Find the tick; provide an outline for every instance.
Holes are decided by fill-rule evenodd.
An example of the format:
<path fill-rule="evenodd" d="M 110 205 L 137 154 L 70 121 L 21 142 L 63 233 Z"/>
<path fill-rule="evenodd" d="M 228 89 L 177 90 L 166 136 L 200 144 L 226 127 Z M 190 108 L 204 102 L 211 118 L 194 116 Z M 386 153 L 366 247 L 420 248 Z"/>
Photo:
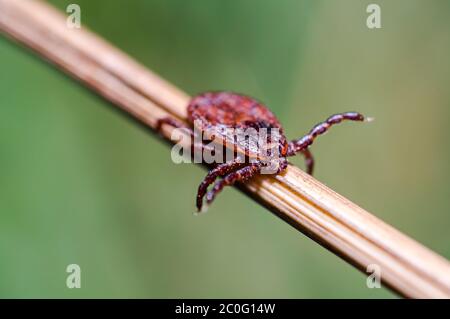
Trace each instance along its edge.
<path fill-rule="evenodd" d="M 307 173 L 312 174 L 314 166 L 314 159 L 309 149 L 316 137 L 325 133 L 332 126 L 345 120 L 356 121 L 365 121 L 364 115 L 356 112 L 346 112 L 333 115 L 324 121 L 314 126 L 305 136 L 291 141 L 287 141 L 280 123 L 273 113 L 263 104 L 252 97 L 230 92 L 207 92 L 192 98 L 188 106 L 188 125 L 168 117 L 160 119 L 157 126 L 158 130 L 165 124 L 187 130 L 192 137 L 197 130 L 203 133 L 208 132 L 207 136 L 217 138 L 225 144 L 229 145 L 229 136 L 225 135 L 224 128 L 239 129 L 253 128 L 257 132 L 264 130 L 277 131 L 275 148 L 278 152 L 276 157 L 273 153 L 267 153 L 267 148 L 260 144 L 251 146 L 248 142 L 238 142 L 234 139 L 234 153 L 245 156 L 237 156 L 232 160 L 222 163 L 215 163 L 199 186 L 196 199 L 197 210 L 201 211 L 205 195 L 207 204 L 211 203 L 219 192 L 226 186 L 230 186 L 239 181 L 244 182 L 258 174 L 269 165 L 275 168 L 274 175 L 284 171 L 288 164 L 287 158 L 300 153 L 305 157 L 305 161 Z M 271 140 L 267 140 L 267 145 L 273 145 L 273 135 Z M 208 188 L 214 183 L 209 192 Z M 242 161 L 243 157 L 247 160 Z"/>

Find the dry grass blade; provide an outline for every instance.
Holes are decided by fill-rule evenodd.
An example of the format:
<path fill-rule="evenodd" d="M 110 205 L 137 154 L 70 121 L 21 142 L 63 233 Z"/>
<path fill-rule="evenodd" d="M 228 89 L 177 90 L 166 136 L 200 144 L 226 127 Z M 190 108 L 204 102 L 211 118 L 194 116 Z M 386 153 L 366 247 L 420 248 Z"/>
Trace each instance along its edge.
<path fill-rule="evenodd" d="M 382 268 L 382 280 L 387 285 L 404 296 L 413 297 L 450 297 L 450 265 L 448 261 L 411 239 L 325 186 L 310 176 L 293 166 L 289 166 L 285 174 L 274 176 L 261 176 L 240 187 L 246 193 L 298 229 L 363 271 L 371 264 L 376 264 Z M 60 13 L 43 2 L 31 0 L 0 0 L 0 29 L 6 34 L 34 50 L 38 54 L 64 70 L 98 93 L 148 126 L 154 128 L 157 120 L 167 114 L 184 121 L 189 96 L 162 79 L 99 37 L 85 29 L 70 29 L 66 27 L 66 18 Z M 168 127 L 164 127 L 164 135 L 168 139 L 172 130 Z"/>

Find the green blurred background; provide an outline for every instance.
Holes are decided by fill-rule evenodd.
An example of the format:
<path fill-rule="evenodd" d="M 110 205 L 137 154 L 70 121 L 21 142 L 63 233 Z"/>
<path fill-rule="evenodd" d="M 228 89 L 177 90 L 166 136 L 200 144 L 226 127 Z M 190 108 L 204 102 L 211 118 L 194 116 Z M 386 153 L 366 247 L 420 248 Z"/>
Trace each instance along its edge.
<path fill-rule="evenodd" d="M 292 228 L 234 189 L 225 189 L 205 216 L 193 217 L 196 188 L 206 172 L 196 165 L 173 165 L 167 146 L 84 88 L 32 55 L 0 37 L 0 297 L 208 297 L 259 298 L 348 297 L 365 298 L 396 297 L 386 289 L 367 289 L 364 275 Z M 405 0 L 400 1 L 200 0 L 110 0 L 106 1 L 76 0 L 82 11 L 82 23 L 190 94 L 208 90 L 233 90 L 259 97 L 277 114 L 290 138 L 299 137 L 314 124 L 332 113 L 353 109 L 375 117 L 376 121 L 369 125 L 345 124 L 318 140 L 313 149 L 317 161 L 316 177 L 334 189 L 444 256 L 450 258 L 449 134 L 450 78 L 450 2 L 446 0 L 421 1 Z M 373 1 L 382 8 L 382 30 L 369 30 L 366 26 L 366 7 Z M 78 263 L 82 270 L 82 289 L 66 288 L 66 265 Z M 71 1 L 52 0 L 63 11 Z M 293 161 L 303 167 L 299 157 Z"/>

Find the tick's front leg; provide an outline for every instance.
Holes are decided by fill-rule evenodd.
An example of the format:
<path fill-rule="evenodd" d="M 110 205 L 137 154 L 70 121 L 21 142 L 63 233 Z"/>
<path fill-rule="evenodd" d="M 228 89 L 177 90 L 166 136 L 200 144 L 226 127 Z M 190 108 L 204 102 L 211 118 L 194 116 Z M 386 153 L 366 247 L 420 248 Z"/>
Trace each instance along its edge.
<path fill-rule="evenodd" d="M 327 120 L 318 124 L 311 129 L 310 132 L 301 138 L 300 139 L 289 142 L 287 156 L 292 156 L 300 152 L 302 152 L 305 156 L 308 162 L 308 148 L 314 141 L 318 136 L 323 134 L 327 132 L 332 126 L 340 123 L 345 120 L 352 121 L 366 121 L 368 122 L 372 120 L 372 118 L 365 118 L 362 114 L 355 112 L 347 112 L 330 116 Z"/>

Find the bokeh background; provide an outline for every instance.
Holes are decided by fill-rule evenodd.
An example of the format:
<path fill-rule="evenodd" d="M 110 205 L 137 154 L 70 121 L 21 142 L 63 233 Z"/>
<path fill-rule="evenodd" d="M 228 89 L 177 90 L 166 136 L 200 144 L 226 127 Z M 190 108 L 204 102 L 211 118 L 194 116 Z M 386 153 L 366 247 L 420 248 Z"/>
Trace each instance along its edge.
<path fill-rule="evenodd" d="M 154 136 L 117 112 L 107 103 L 31 54 L 0 37 L 0 297 L 149 297 L 316 298 L 396 298 L 388 289 L 367 289 L 364 275 L 292 228 L 234 189 L 225 189 L 206 215 L 193 217 L 196 188 L 206 171 L 195 165 L 177 165 L 171 162 L 169 148 Z M 316 178 L 442 255 L 450 259 L 450 169 L 449 165 L 450 55 L 450 2 L 446 0 L 351 1 L 311 0 L 131 0 L 76 0 L 82 11 L 82 24 L 87 26 L 190 94 L 208 90 L 234 90 L 255 96 L 270 106 L 284 124 L 288 137 L 299 137 L 314 124 L 334 112 L 357 110 L 377 118 L 371 125 L 351 124 L 342 125 L 317 141 L 313 148 L 317 161 Z M 382 8 L 382 30 L 369 30 L 366 26 L 366 7 L 373 1 Z M 82 270 L 82 289 L 66 288 L 66 265 L 78 263 Z M 51 0 L 61 10 L 74 1 Z M 294 161 L 304 167 L 300 158 Z"/>

